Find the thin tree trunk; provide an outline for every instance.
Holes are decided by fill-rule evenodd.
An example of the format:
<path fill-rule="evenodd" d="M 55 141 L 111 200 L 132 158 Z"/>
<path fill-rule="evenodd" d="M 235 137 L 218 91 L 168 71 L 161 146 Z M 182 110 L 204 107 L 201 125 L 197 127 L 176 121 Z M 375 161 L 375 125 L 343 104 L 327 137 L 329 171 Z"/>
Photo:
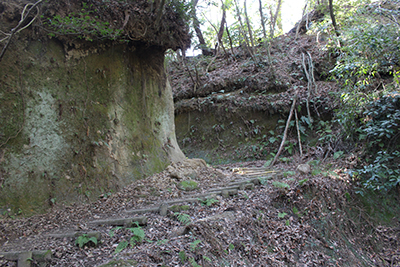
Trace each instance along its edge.
<path fill-rule="evenodd" d="M 226 21 L 225 25 L 226 23 L 226 30 L 228 37 L 230 45 L 230 47 L 233 59 L 236 60 L 236 59 L 233 48 L 233 44 L 231 36 L 229 30 L 229 28 Z"/>
<path fill-rule="evenodd" d="M 299 38 L 298 37 L 300 27 L 304 18 L 304 15 L 307 8 L 308 2 L 308 0 L 307 0 L 303 9 L 302 16 L 301 22 L 300 20 L 298 23 L 298 27 L 297 25 L 295 39 Z"/>
<path fill-rule="evenodd" d="M 198 1 L 199 0 L 193 0 L 192 3 L 192 9 L 191 14 L 193 22 L 193 26 L 195 30 L 197 36 L 199 40 L 200 48 L 202 50 L 202 54 L 205 56 L 209 56 L 214 54 L 208 49 L 203 36 L 202 32 L 200 28 L 200 23 L 197 17 L 196 12 L 196 8 Z"/>
<path fill-rule="evenodd" d="M 239 6 L 237 0 L 235 0 L 236 12 L 237 12 L 238 20 L 240 24 L 239 26 L 239 30 L 243 38 L 243 40 L 245 44 L 246 50 L 247 48 L 249 52 L 251 57 L 253 57 L 253 55 L 252 51 L 249 47 L 249 41 L 246 33 L 244 29 L 243 23 L 241 18 Z"/>
<path fill-rule="evenodd" d="M 276 7 L 275 15 L 272 14 L 272 6 L 270 12 L 271 13 L 271 17 L 273 17 L 272 21 L 271 22 L 270 33 L 270 37 L 273 38 L 275 32 L 275 28 L 277 21 L 277 19 L 281 9 L 282 0 L 278 0 L 277 9 Z"/>
<path fill-rule="evenodd" d="M 262 0 L 259 0 L 259 13 L 260 11 L 261 24 L 262 26 L 264 39 L 267 39 L 267 37 L 265 25 L 265 20 L 264 15 L 262 9 Z"/>
<path fill-rule="evenodd" d="M 335 33 L 339 38 L 340 34 L 336 23 L 336 21 L 333 8 L 333 0 L 329 0 L 329 9 L 330 15 L 332 22 L 332 24 L 334 28 Z"/>
<path fill-rule="evenodd" d="M 223 2 L 224 1 L 220 1 L 222 2 L 222 7 L 223 15 L 221 21 L 219 30 L 217 36 L 219 45 L 221 46 L 225 54 L 226 55 L 224 56 L 228 56 L 226 50 L 223 43 L 223 35 L 226 22 L 226 8 Z M 228 57 L 226 57 L 227 62 L 229 65 L 229 62 Z"/>
<path fill-rule="evenodd" d="M 252 31 L 250 22 L 247 11 L 247 0 L 244 0 L 244 9 L 246 22 L 247 26 L 250 39 L 251 45 L 251 49 L 252 51 L 254 47 L 254 43 Z"/>

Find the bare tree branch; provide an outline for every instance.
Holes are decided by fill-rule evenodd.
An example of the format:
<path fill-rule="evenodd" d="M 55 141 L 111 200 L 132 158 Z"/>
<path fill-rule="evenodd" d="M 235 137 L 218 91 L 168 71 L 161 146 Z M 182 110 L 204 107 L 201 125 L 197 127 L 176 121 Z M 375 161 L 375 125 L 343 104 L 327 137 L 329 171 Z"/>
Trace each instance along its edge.
<path fill-rule="evenodd" d="M 9 45 L 14 34 L 19 32 L 29 27 L 38 16 L 39 14 L 39 10 L 37 6 L 44 0 L 40 0 L 33 4 L 30 3 L 26 5 L 25 6 L 21 14 L 21 18 L 17 26 L 11 30 L 10 34 L 5 38 L 0 41 L 1 42 L 8 39 L 7 43 L 4 46 L 0 55 L 0 63 Z M 21 27 L 26 21 L 30 13 L 35 7 L 37 9 L 37 13 L 35 17 L 27 24 L 21 28 Z M 26 13 L 26 9 L 30 6 L 29 10 Z"/>

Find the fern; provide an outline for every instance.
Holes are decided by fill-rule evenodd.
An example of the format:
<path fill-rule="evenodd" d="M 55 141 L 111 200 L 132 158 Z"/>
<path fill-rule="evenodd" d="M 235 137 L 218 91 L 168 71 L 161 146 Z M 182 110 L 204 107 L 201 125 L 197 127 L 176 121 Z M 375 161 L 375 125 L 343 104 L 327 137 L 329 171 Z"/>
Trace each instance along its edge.
<path fill-rule="evenodd" d="M 201 204 L 204 205 L 208 206 L 208 207 L 214 204 L 220 202 L 216 199 L 212 198 L 208 198 L 203 201 L 201 201 Z"/>
<path fill-rule="evenodd" d="M 136 221 L 136 223 L 137 227 L 126 228 L 132 233 L 132 236 L 130 237 L 129 242 L 126 240 L 124 240 L 120 242 L 115 250 L 115 253 L 119 253 L 120 252 L 129 246 L 133 247 L 144 240 L 145 236 L 145 233 Z M 114 236 L 114 231 L 123 228 L 121 227 L 116 227 L 109 231 L 110 238 Z"/>
<path fill-rule="evenodd" d="M 191 250 L 194 251 L 195 251 L 199 243 L 201 243 L 201 240 L 195 240 L 194 242 L 190 243 Z"/>
<path fill-rule="evenodd" d="M 129 228 L 129 229 L 133 234 L 133 235 L 130 240 L 131 246 L 135 246 L 137 241 L 138 243 L 142 242 L 145 236 L 145 234 L 143 230 L 139 227 L 134 227 L 136 228 Z"/>
<path fill-rule="evenodd" d="M 187 225 L 191 223 L 191 219 L 189 215 L 187 214 L 179 213 L 175 213 L 175 215 L 176 215 L 179 222 L 185 225 Z"/>

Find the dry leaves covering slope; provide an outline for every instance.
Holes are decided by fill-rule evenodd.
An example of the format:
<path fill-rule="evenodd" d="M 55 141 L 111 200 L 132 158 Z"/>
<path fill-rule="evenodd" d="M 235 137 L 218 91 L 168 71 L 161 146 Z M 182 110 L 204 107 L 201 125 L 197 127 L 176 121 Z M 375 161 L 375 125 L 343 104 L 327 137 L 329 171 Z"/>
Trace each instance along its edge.
<path fill-rule="evenodd" d="M 368 224 L 364 213 L 360 211 L 359 216 L 352 218 L 348 216 L 347 211 L 352 208 L 357 208 L 351 195 L 352 190 L 347 175 L 339 170 L 324 172 L 318 175 L 302 175 L 294 172 L 296 164 L 281 164 L 277 167 L 284 170 L 281 175 L 271 180 L 261 179 L 261 185 L 252 190 L 241 190 L 237 195 L 227 198 L 217 196 L 210 202 L 185 203 L 174 210 L 169 210 L 166 216 L 147 212 L 148 224 L 141 229 L 145 232 L 143 240 L 116 253 L 119 243 L 132 239 L 133 233 L 128 229 L 103 226 L 99 227 L 90 226 L 87 222 L 94 219 L 126 216 L 124 210 L 132 208 L 138 208 L 162 203 L 169 199 L 180 198 L 203 192 L 210 188 L 225 185 L 230 181 L 240 178 L 229 170 L 234 167 L 246 167 L 263 166 L 263 161 L 220 166 L 219 169 L 207 167 L 198 168 L 192 176 L 199 186 L 195 191 L 186 192 L 177 188 L 178 181 L 165 171 L 131 185 L 121 191 L 89 205 L 65 207 L 56 207 L 50 213 L 25 219 L 1 219 L 1 251 L 51 249 L 54 255 L 48 266 L 198 266 L 282 266 L 384 266 L 385 254 L 378 251 L 385 238 L 391 238 L 385 249 L 394 248 L 399 244 L 393 238 L 399 235 L 399 231 L 380 227 L 381 235 L 370 235 L 372 227 Z M 45 235 L 49 233 L 58 233 L 81 230 L 86 232 L 93 230 L 102 232 L 102 241 L 97 247 L 87 246 L 82 248 L 76 247 L 74 238 L 55 239 Z M 10 262 L 0 259 L 0 266 L 17 266 Z M 185 214 L 186 220 L 177 218 L 179 214 Z"/>

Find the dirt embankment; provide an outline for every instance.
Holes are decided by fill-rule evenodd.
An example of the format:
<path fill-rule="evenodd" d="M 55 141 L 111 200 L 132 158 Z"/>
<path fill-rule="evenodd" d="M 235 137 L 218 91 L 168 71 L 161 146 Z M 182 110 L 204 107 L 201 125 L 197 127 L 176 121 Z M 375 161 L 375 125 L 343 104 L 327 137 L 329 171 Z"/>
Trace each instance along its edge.
<path fill-rule="evenodd" d="M 190 36 L 181 10 L 175 5 L 158 6 L 162 2 L 138 1 L 79 1 L 75 0 L 55 1 L 0 1 L 0 27 L 1 51 L 7 49 L 0 63 L 0 209 L 4 213 L 9 209 L 27 214 L 45 211 L 57 202 L 85 201 L 103 191 L 113 190 L 164 169 L 169 163 L 185 159 L 176 142 L 174 129 L 172 91 L 167 82 L 163 65 L 165 50 L 183 48 L 190 44 Z"/>
<path fill-rule="evenodd" d="M 241 48 L 236 48 L 227 55 L 222 55 L 217 58 L 199 56 L 187 59 L 187 62 L 173 62 L 169 64 L 169 73 L 174 94 L 177 135 L 179 144 L 188 156 L 205 158 L 209 163 L 224 163 L 239 160 L 251 160 L 264 158 L 276 149 L 278 142 L 268 142 L 280 135 L 294 96 L 298 94 L 299 99 L 297 106 L 298 118 L 310 116 L 317 121 L 330 119 L 337 104 L 332 94 L 338 91 L 337 83 L 328 81 L 329 73 L 333 66 L 334 60 L 326 46 L 326 40 L 316 40 L 316 36 L 301 36 L 297 39 L 289 35 L 274 39 L 271 43 L 270 57 L 265 43 L 255 48 L 255 55 L 252 57 Z M 291 141 L 298 149 L 298 143 L 295 138 Z M 301 125 L 307 127 L 304 118 Z M 295 137 L 295 130 L 291 135 Z"/>

